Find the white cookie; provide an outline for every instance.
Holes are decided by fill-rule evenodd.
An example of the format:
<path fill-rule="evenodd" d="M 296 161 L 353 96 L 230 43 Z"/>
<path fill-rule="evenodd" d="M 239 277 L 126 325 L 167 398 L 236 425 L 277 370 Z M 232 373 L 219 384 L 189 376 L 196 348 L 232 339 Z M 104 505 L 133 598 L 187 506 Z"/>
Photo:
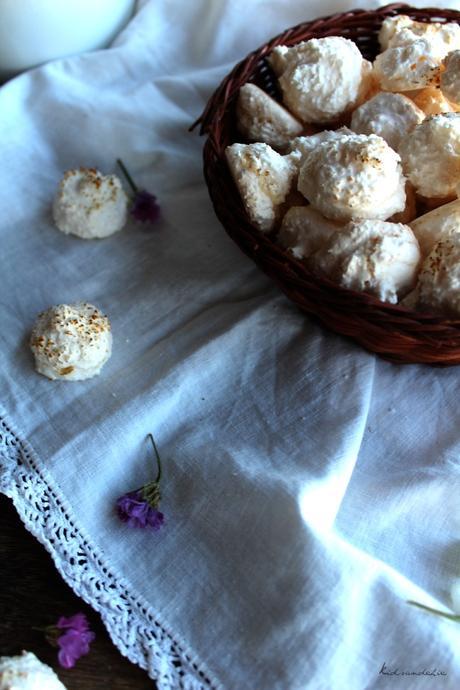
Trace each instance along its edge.
<path fill-rule="evenodd" d="M 390 48 L 404 46 L 411 44 L 420 39 L 426 40 L 430 47 L 430 51 L 433 56 L 441 60 L 450 52 L 460 47 L 460 26 L 454 22 L 439 23 L 441 22 L 418 22 L 405 15 L 400 15 L 396 17 L 388 18 L 383 22 L 379 35 L 379 39 L 383 50 Z"/>
<path fill-rule="evenodd" d="M 265 143 L 275 148 L 284 149 L 293 138 L 299 136 L 303 129 L 303 125 L 282 106 L 256 85 L 248 83 L 240 88 L 236 109 L 237 123 L 238 129 L 248 141 Z"/>
<path fill-rule="evenodd" d="M 455 318 L 460 318 L 460 233 L 454 232 L 447 237 L 438 241 L 424 262 L 419 274 L 416 290 L 416 303 L 418 309 Z"/>
<path fill-rule="evenodd" d="M 111 355 L 112 345 L 112 336 L 109 321 L 95 306 L 83 302 L 70 305 L 59 305 L 50 308 L 38 316 L 30 338 L 30 344 L 34 357 L 37 371 L 50 379 L 73 381 L 88 379 L 98 374 Z"/>
<path fill-rule="evenodd" d="M 411 132 L 400 145 L 399 149 L 405 173 L 415 188 L 417 193 L 429 199 L 438 197 L 445 198 L 455 196 L 455 188 L 460 176 L 460 113 L 446 113 L 428 117 L 418 125 Z"/>
<path fill-rule="evenodd" d="M 430 43 L 424 39 L 419 39 L 406 45 L 391 47 L 376 57 L 374 64 L 374 72 L 383 90 L 392 92 L 409 91 L 423 88 L 427 86 L 439 84 L 441 60 L 434 54 Z"/>
<path fill-rule="evenodd" d="M 341 140 L 353 134 L 352 130 L 346 127 L 342 127 L 335 130 L 324 130 L 311 135 L 297 137 L 291 141 L 288 151 L 290 151 L 292 160 L 295 162 L 299 169 L 305 161 L 308 155 L 321 144 L 328 141 L 337 140 Z"/>
<path fill-rule="evenodd" d="M 53 206 L 53 216 L 58 229 L 67 234 L 72 234 L 84 239 L 104 238 L 122 229 L 126 223 L 127 217 L 128 200 L 120 181 L 115 175 L 105 176 L 94 168 L 80 168 L 75 170 L 70 170 L 66 172 L 60 184 Z"/>
<path fill-rule="evenodd" d="M 33 653 L 23 651 L 22 655 L 10 657 L 0 657 L 0 690 L 66 690 L 64 685 L 60 681 L 57 676 L 51 668 L 40 661 Z"/>
<path fill-rule="evenodd" d="M 236 143 L 226 148 L 226 157 L 231 173 L 240 193 L 243 203 L 251 221 L 261 232 L 270 232 L 274 227 L 279 215 L 279 208 L 283 203 L 292 187 L 298 170 L 289 156 L 282 156 L 265 143 L 245 144 Z"/>
<path fill-rule="evenodd" d="M 269 55 L 267 59 L 274 72 L 277 77 L 281 76 L 286 69 L 296 63 L 300 58 L 303 46 L 308 42 L 299 42 L 296 46 L 290 47 L 283 45 L 276 46 Z"/>
<path fill-rule="evenodd" d="M 295 258 L 299 259 L 303 259 L 307 258 L 326 244 L 336 232 L 340 231 L 343 225 L 325 218 L 317 211 L 310 206 L 295 206 L 290 208 L 284 217 L 281 225 L 278 240 L 281 245 L 292 253 Z"/>
<path fill-rule="evenodd" d="M 405 95 L 412 100 L 414 104 L 424 112 L 425 116 L 440 114 L 448 112 L 457 112 L 460 108 L 447 99 L 438 85 L 426 87 L 420 90 L 405 92 Z"/>
<path fill-rule="evenodd" d="M 351 41 L 342 37 L 334 36 L 318 39 L 312 39 L 282 51 L 279 46 L 275 62 L 279 73 L 279 82 L 283 95 L 283 100 L 290 111 L 304 123 L 325 123 L 335 121 L 365 98 L 369 90 L 373 87 L 372 68 L 371 64 L 363 58 L 357 46 Z"/>
<path fill-rule="evenodd" d="M 348 224 L 339 232 L 335 233 L 327 244 L 310 257 L 308 263 L 314 272 L 326 276 L 343 287 L 373 295 L 384 302 L 395 303 L 411 290 L 415 283 L 421 256 L 417 240 L 409 226 L 372 219 Z"/>
<path fill-rule="evenodd" d="M 436 242 L 447 237 L 452 233 L 460 231 L 460 200 L 458 199 L 443 205 L 411 221 L 410 225 L 419 242 L 423 256 L 427 256 L 431 251 Z"/>
<path fill-rule="evenodd" d="M 355 132 L 362 134 L 375 134 L 383 138 L 388 143 L 390 147 L 397 151 L 401 140 L 420 122 L 424 119 L 425 115 L 410 99 L 401 94 L 386 92 L 381 92 L 357 108 L 353 113 L 350 126 Z"/>
<path fill-rule="evenodd" d="M 372 218 L 384 220 L 404 209 L 406 200 L 405 183 L 399 156 L 382 138 L 375 135 L 364 135 L 354 134 L 343 139 L 338 139 L 322 143 L 308 155 L 299 173 L 298 189 L 317 210 L 330 219 L 344 221 Z"/>
<path fill-rule="evenodd" d="M 406 200 L 404 209 L 390 216 L 387 220 L 390 222 L 406 224 L 410 224 L 412 220 L 416 218 L 417 214 L 417 200 L 414 188 L 410 182 L 406 180 L 405 188 Z"/>
<path fill-rule="evenodd" d="M 404 27 L 409 26 L 415 22 L 407 15 L 396 15 L 398 16 L 388 17 L 382 23 L 378 37 L 382 52 L 389 47 L 391 42 L 397 33 L 401 31 Z"/>
<path fill-rule="evenodd" d="M 460 104 L 460 50 L 455 50 L 448 54 L 443 63 L 445 68 L 441 75 L 440 87 L 443 94 L 448 101 L 456 104 Z"/>

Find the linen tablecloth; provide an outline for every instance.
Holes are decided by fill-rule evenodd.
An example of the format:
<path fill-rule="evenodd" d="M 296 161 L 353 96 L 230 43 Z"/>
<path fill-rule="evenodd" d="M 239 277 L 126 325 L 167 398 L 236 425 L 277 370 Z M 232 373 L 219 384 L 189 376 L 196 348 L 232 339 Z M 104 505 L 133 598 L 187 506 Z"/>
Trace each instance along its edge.
<path fill-rule="evenodd" d="M 161 690 L 220 688 L 228 690 L 363 690 L 367 688 L 456 688 L 460 687 L 459 626 L 407 605 L 408 598 L 439 608 L 451 606 L 450 591 L 460 575 L 460 443 L 458 395 L 459 369 L 391 365 L 323 329 L 299 312 L 229 239 L 214 216 L 202 175 L 201 139 L 187 130 L 221 79 L 238 59 L 292 24 L 355 6 L 355 1 L 209 0 L 146 0 L 109 49 L 53 62 L 11 81 L 0 89 L 1 387 L 1 490 L 11 497 L 26 526 L 48 549 L 64 579 L 99 613 L 119 650 L 148 671 Z M 87 242 L 56 231 L 49 208 L 64 170 L 86 165 L 114 173 L 116 157 L 124 159 L 139 185 L 158 195 L 163 219 L 149 230 L 133 223 L 109 239 Z M 27 340 L 37 313 L 53 304 L 90 300 L 108 314 L 113 327 L 114 353 L 98 377 L 82 382 L 52 382 L 36 373 Z M 116 518 L 115 498 L 153 478 L 156 471 L 146 437 L 152 431 L 163 457 L 162 505 L 167 524 L 157 533 L 129 529 Z M 367 0 L 360 7 L 376 8 L 380 3 Z"/>

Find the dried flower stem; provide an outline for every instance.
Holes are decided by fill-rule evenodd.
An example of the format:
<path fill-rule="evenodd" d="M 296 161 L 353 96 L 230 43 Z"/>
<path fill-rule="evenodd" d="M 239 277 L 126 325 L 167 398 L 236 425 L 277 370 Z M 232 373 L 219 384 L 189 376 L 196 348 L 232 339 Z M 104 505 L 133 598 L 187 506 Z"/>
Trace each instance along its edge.
<path fill-rule="evenodd" d="M 154 483 L 158 484 L 160 480 L 161 476 L 162 469 L 160 456 L 156 445 L 152 434 L 150 433 L 149 432 L 148 436 L 153 446 L 156 457 L 158 470 L 157 472 L 157 476 Z"/>
<path fill-rule="evenodd" d="M 153 224 L 160 218 L 160 207 L 155 196 L 144 189 L 139 189 L 121 159 L 117 159 L 117 163 L 122 171 L 125 178 L 131 189 L 130 210 L 130 215 L 139 222 Z"/>
<path fill-rule="evenodd" d="M 128 183 L 132 189 L 135 194 L 139 191 L 139 190 L 133 179 L 124 164 L 121 159 L 117 159 L 117 163 L 121 169 Z"/>
<path fill-rule="evenodd" d="M 146 484 L 142 490 L 142 496 L 152 507 L 156 507 L 159 503 L 161 499 L 160 489 L 159 485 L 162 471 L 161 459 L 152 434 L 150 432 L 148 436 L 153 446 L 157 463 L 157 475 L 155 480 Z"/>
<path fill-rule="evenodd" d="M 456 622 L 460 622 L 460 615 L 443 612 L 411 600 L 406 602 L 407 603 L 438 616 L 443 617 Z"/>

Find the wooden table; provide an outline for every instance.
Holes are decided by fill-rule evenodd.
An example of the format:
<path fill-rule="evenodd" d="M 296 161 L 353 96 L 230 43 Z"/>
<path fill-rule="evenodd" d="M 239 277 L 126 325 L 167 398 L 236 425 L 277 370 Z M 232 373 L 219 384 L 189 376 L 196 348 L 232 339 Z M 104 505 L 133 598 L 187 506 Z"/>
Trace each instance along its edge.
<path fill-rule="evenodd" d="M 44 662 L 53 667 L 68 690 L 154 690 L 157 686 L 144 672 L 123 658 L 111 641 L 97 614 L 76 596 L 60 577 L 50 557 L 43 547 L 26 531 L 9 499 L 0 494 L 0 550 L 1 576 L 0 599 L 0 655 L 16 655 L 24 649 L 33 652 Z M 61 615 L 68 616 L 80 611 L 87 615 L 91 628 L 97 635 L 88 655 L 81 658 L 72 670 L 59 669 L 55 650 L 46 642 L 42 633 L 34 630 L 54 623 Z"/>

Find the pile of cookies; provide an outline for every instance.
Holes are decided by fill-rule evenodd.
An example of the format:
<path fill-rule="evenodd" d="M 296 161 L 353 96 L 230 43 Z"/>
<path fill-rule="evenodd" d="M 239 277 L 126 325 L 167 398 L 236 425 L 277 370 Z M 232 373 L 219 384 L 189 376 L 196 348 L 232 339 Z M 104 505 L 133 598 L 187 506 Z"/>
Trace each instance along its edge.
<path fill-rule="evenodd" d="M 460 97 L 460 26 L 455 23 L 423 23 L 401 14 L 384 20 L 379 35 L 381 51 L 373 63 L 365 59 L 354 42 L 341 36 L 313 39 L 290 46 L 277 46 L 267 58 L 280 86 L 282 105 L 253 83 L 246 83 L 239 91 L 236 109 L 237 124 L 244 143 L 235 143 L 225 149 L 228 165 L 252 224 L 261 232 L 275 235 L 278 242 L 317 274 L 325 276 L 344 287 L 372 294 L 382 301 L 455 318 L 460 317 Z"/>

